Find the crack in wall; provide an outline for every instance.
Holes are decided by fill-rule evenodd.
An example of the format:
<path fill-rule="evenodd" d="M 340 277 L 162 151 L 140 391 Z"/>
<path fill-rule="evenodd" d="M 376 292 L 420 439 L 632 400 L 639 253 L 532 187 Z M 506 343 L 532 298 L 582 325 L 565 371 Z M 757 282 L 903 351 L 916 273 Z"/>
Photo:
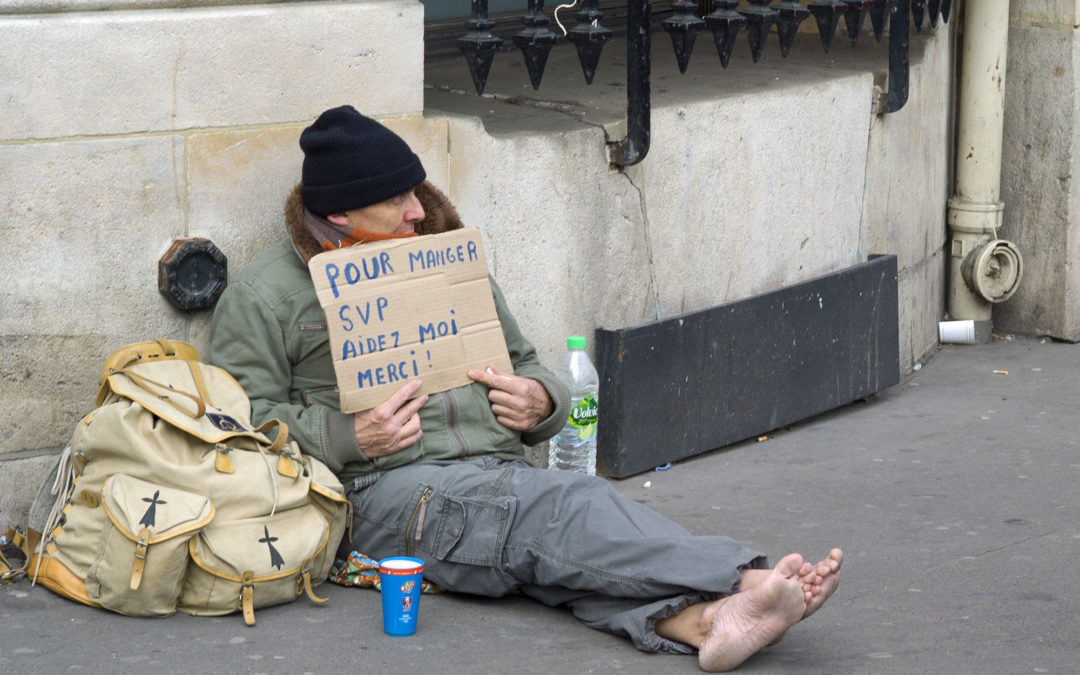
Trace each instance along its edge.
<path fill-rule="evenodd" d="M 626 178 L 628 184 L 638 193 L 639 208 L 641 216 L 642 229 L 646 250 L 648 265 L 648 277 L 649 289 L 647 294 L 651 299 L 653 306 L 652 314 L 656 320 L 660 320 L 662 316 L 661 305 L 659 296 L 655 262 L 646 193 L 645 189 L 638 184 L 625 168 L 617 172 Z M 645 316 L 650 313 L 646 307 Z M 608 146 L 612 143 L 608 138 Z M 607 135 L 605 131 L 605 139 Z"/>

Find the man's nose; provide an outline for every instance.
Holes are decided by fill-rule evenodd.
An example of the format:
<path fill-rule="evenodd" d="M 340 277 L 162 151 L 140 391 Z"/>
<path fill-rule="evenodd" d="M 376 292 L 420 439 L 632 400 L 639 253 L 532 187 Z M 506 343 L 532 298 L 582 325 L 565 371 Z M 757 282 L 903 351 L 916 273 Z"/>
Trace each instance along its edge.
<path fill-rule="evenodd" d="M 410 192 L 407 197 L 406 206 L 404 214 L 404 219 L 409 222 L 419 222 L 424 220 L 426 214 L 424 209 L 414 192 Z"/>

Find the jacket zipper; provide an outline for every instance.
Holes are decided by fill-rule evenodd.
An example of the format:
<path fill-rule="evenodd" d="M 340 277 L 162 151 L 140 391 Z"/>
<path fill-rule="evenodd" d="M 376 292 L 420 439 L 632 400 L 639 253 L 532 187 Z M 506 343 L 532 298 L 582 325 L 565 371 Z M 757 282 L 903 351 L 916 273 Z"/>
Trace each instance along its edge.
<path fill-rule="evenodd" d="M 426 486 L 414 509 L 407 526 L 406 532 L 412 531 L 414 521 L 416 522 L 414 534 L 410 540 L 407 536 L 406 543 L 406 555 L 411 555 L 412 549 L 412 540 L 419 541 L 421 540 L 424 521 L 426 516 L 427 503 L 434 489 Z"/>
<path fill-rule="evenodd" d="M 451 392 L 443 392 L 442 395 L 444 403 L 444 408 L 447 418 L 447 431 L 458 447 L 460 459 L 467 457 L 467 445 L 458 427 L 459 423 L 456 402 Z"/>

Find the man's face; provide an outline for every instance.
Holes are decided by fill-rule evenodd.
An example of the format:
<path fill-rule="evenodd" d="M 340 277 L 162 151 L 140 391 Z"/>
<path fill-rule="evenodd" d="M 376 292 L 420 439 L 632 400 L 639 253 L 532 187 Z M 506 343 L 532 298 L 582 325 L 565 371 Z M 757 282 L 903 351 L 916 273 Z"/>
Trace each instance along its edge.
<path fill-rule="evenodd" d="M 326 218 L 337 225 L 344 225 L 350 228 L 381 234 L 403 234 L 415 231 L 415 224 L 423 220 L 426 214 L 415 193 L 415 189 L 411 189 L 403 193 L 379 203 L 341 213 L 331 215 Z"/>

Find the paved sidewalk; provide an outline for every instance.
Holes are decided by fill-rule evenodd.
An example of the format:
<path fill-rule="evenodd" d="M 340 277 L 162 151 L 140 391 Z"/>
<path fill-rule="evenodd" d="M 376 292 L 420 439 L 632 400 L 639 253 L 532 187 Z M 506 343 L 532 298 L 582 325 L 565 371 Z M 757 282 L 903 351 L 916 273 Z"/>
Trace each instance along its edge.
<path fill-rule="evenodd" d="M 746 442 L 655 472 L 616 482 L 622 492 L 670 516 L 695 533 L 726 533 L 776 558 L 792 550 L 817 560 L 834 544 L 845 549 L 844 583 L 826 606 L 777 645 L 749 659 L 741 673 L 1080 673 L 1080 576 L 1075 569 L 1080 550 L 1080 346 L 1018 338 L 979 346 L 946 346 L 919 371 L 880 395 L 772 434 L 763 442 Z M 302 599 L 288 606 L 258 610 L 256 627 L 246 628 L 239 615 L 216 618 L 133 619 L 76 605 L 24 581 L 0 586 L 0 673 L 122 672 L 263 673 L 608 673 L 696 673 L 696 658 L 641 654 L 623 640 L 582 627 L 569 613 L 523 599 L 483 600 L 450 595 L 422 597 L 419 633 L 411 638 L 390 638 L 381 633 L 377 592 L 322 585 L 330 605 L 319 608 Z"/>

